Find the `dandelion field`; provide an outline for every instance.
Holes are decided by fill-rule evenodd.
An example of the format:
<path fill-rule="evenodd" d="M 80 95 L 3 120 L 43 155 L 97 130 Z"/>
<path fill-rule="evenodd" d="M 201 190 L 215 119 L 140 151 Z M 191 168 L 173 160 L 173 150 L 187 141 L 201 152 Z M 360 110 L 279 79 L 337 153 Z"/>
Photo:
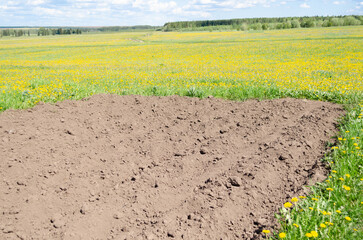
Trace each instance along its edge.
<path fill-rule="evenodd" d="M 297 196 L 281 207 L 281 213 L 277 216 L 281 222 L 281 228 L 279 232 L 268 229 L 264 230 L 265 237 L 275 239 L 363 239 L 362 211 L 363 201 L 362 189 L 363 181 L 362 169 L 363 155 L 363 116 L 363 26 L 317 29 L 301 29 L 258 32 L 207 32 L 177 33 L 149 32 L 37 37 L 4 38 L 0 39 L 0 112 L 9 109 L 29 108 L 40 102 L 55 102 L 67 99 L 81 99 L 97 93 L 156 95 L 160 96 L 175 95 L 202 97 L 212 96 L 236 100 L 255 98 L 263 99 L 289 97 L 335 102 L 346 106 L 347 114 L 339 125 L 340 133 L 329 144 L 329 149 L 324 160 L 331 167 L 331 173 L 324 183 L 319 183 L 311 188 L 311 196 Z"/>

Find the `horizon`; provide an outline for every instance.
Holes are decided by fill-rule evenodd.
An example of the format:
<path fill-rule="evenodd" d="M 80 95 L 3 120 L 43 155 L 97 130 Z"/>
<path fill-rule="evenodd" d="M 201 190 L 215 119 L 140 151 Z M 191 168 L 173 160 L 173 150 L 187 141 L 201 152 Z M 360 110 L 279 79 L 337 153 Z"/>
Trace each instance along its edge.
<path fill-rule="evenodd" d="M 0 0 L 0 26 L 9 27 L 19 27 L 23 26 L 32 27 L 39 27 L 43 26 L 52 27 L 62 26 L 71 27 L 92 27 L 133 26 L 147 25 L 152 26 L 162 26 L 168 22 L 213 20 L 247 18 L 303 17 L 322 16 L 362 15 L 363 1 L 359 0 L 346 0 L 342 1 L 330 0 L 221 0 L 190 0 L 186 1 L 176 0 L 84 0 L 16 0 L 10 1 Z"/>

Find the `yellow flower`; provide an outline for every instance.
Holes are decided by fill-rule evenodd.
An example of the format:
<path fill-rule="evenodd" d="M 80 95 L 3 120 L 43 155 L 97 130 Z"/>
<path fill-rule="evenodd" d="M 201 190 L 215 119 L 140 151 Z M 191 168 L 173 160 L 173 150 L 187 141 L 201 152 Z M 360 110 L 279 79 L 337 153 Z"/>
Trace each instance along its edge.
<path fill-rule="evenodd" d="M 313 237 L 314 236 L 310 233 L 306 233 L 305 236 L 309 238 Z"/>
<path fill-rule="evenodd" d="M 343 138 L 338 138 L 339 141 L 343 140 L 341 139 Z"/>
<path fill-rule="evenodd" d="M 316 198 L 312 198 L 312 200 L 317 201 L 319 200 Z"/>
<path fill-rule="evenodd" d="M 269 234 L 270 232 L 270 230 L 263 230 L 262 232 L 266 234 Z"/>
<path fill-rule="evenodd" d="M 295 226 L 297 228 L 299 228 L 299 225 L 295 223 L 292 225 Z"/>
<path fill-rule="evenodd" d="M 331 191 L 333 191 L 333 188 L 326 188 L 326 190 Z"/>
<path fill-rule="evenodd" d="M 349 186 L 343 185 L 343 187 L 346 191 L 350 191 L 351 189 Z"/>
<path fill-rule="evenodd" d="M 344 218 L 348 221 L 351 221 L 351 218 L 348 216 L 347 216 Z"/>
<path fill-rule="evenodd" d="M 339 180 L 344 181 L 344 178 L 340 177 Z"/>
<path fill-rule="evenodd" d="M 352 176 L 349 174 L 345 174 L 346 177 L 349 178 Z"/>
<path fill-rule="evenodd" d="M 281 238 L 286 238 L 286 233 L 282 232 L 279 234 L 280 239 Z"/>
<path fill-rule="evenodd" d="M 341 211 L 340 210 L 336 210 L 337 213 L 341 213 Z"/>
<path fill-rule="evenodd" d="M 321 223 L 320 226 L 322 228 L 326 228 L 326 225 L 323 223 Z"/>
<path fill-rule="evenodd" d="M 307 197 L 303 196 L 299 196 L 300 199 L 305 199 Z M 363 177 L 361 180 L 363 181 Z"/>
<path fill-rule="evenodd" d="M 314 210 L 314 208 L 310 207 L 309 208 L 310 210 Z"/>
<path fill-rule="evenodd" d="M 359 231 L 358 230 L 354 228 L 353 230 L 355 231 Z"/>
<path fill-rule="evenodd" d="M 291 202 L 294 203 L 298 202 L 298 198 L 295 197 L 291 199 Z"/>
<path fill-rule="evenodd" d="M 318 237 L 318 233 L 315 231 L 311 231 L 312 238 L 313 236 L 314 238 Z"/>
<path fill-rule="evenodd" d="M 333 173 L 337 173 L 337 171 L 336 170 L 332 170 Z"/>
<path fill-rule="evenodd" d="M 284 205 L 285 208 L 289 208 L 293 205 L 289 202 L 286 202 Z"/>

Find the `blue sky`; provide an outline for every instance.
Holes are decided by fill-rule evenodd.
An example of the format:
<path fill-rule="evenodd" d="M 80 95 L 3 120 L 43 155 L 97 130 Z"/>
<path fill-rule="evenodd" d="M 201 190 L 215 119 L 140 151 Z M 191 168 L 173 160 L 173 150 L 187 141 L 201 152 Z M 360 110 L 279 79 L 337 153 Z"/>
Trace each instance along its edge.
<path fill-rule="evenodd" d="M 319 16 L 334 15 L 362 15 L 363 11 L 363 0 L 187 0 L 183 1 L 179 0 L 71 0 L 0 0 L 0 26 L 107 26 L 148 25 L 162 25 L 167 22 L 172 21 L 198 20 L 209 19 L 220 19 L 262 17 L 310 16 L 319 15 Z"/>

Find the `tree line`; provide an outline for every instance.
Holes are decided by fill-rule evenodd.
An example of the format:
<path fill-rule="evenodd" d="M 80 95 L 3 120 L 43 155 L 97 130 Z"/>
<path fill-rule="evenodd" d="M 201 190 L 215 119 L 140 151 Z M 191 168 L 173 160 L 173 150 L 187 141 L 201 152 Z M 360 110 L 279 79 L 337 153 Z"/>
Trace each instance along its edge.
<path fill-rule="evenodd" d="M 40 28 L 39 29 L 37 35 L 39 36 L 56 35 L 65 35 L 78 34 L 82 34 L 82 30 L 77 28 L 78 29 L 69 29 L 71 28 L 65 29 L 61 28 L 55 29 L 51 29 L 42 27 Z"/>
<path fill-rule="evenodd" d="M 28 36 L 35 35 L 39 36 L 56 35 L 63 35 L 78 34 L 82 34 L 82 30 L 78 28 L 77 29 L 73 28 L 47 28 L 41 27 L 38 29 L 26 29 L 28 30 L 22 29 L 6 29 L 0 30 L 0 37 L 12 36 L 15 37 Z"/>
<path fill-rule="evenodd" d="M 192 21 L 169 22 L 164 25 L 162 29 L 164 31 L 192 30 L 216 30 L 221 29 L 250 30 L 267 30 L 278 29 L 301 28 L 324 27 L 342 26 L 363 25 L 363 16 L 351 15 L 347 16 L 335 16 L 325 17 L 321 16 L 307 17 L 291 17 L 269 18 L 247 18 L 223 20 L 214 20 Z"/>

